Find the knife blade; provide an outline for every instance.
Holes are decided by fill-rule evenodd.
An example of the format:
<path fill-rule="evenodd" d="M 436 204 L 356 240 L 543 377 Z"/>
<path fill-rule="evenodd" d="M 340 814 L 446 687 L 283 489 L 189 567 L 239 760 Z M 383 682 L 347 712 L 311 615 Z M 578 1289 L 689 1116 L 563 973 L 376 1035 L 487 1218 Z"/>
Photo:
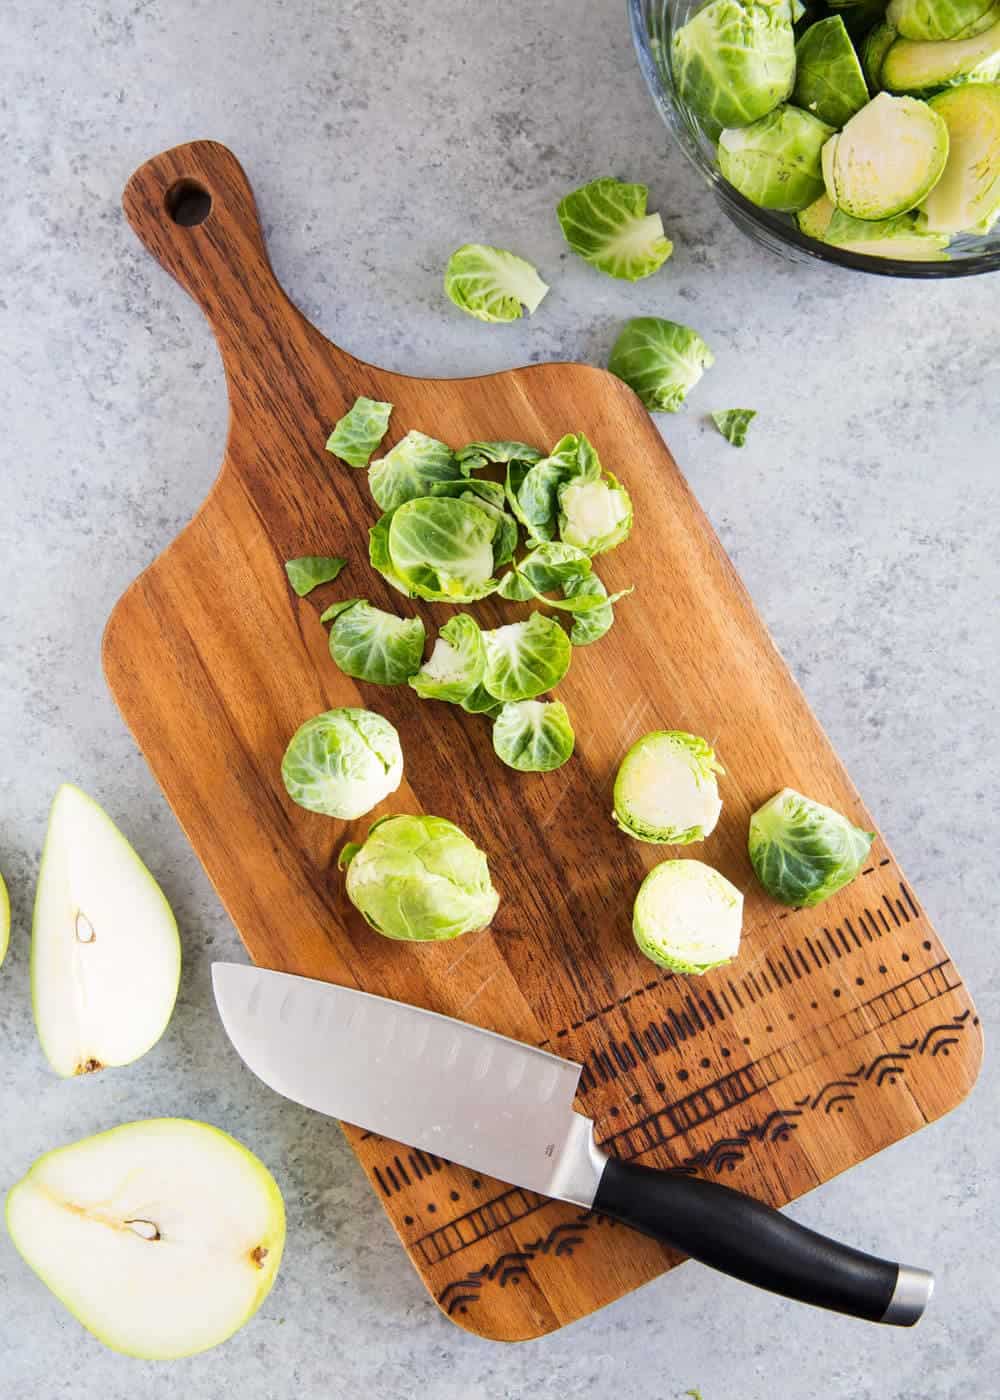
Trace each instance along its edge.
<path fill-rule="evenodd" d="M 545 1051 L 427 1010 L 339 986 L 245 965 L 217 963 L 212 968 L 216 1002 L 227 1034 L 248 1067 L 274 1090 L 303 1105 L 473 1170 L 616 1218 L 727 1274 L 785 1296 L 876 1322 L 909 1327 L 920 1319 L 934 1288 L 929 1272 L 879 1259 L 817 1234 L 762 1202 L 714 1182 L 608 1157 L 595 1142 L 593 1122 L 572 1107 L 582 1067 Z"/>

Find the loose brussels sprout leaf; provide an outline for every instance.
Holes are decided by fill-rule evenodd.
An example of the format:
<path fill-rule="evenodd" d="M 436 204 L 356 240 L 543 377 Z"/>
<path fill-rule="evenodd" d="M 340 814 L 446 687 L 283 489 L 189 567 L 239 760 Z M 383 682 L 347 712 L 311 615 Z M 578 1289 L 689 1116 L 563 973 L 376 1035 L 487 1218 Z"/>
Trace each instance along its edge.
<path fill-rule="evenodd" d="M 688 844 L 705 839 L 715 828 L 722 806 L 715 774 L 725 772 L 711 747 L 703 738 L 680 731 L 655 731 L 642 737 L 629 749 L 619 768 L 614 787 L 614 818 L 619 827 L 637 840 L 655 844 Z"/>
<path fill-rule="evenodd" d="M 471 602 L 486 596 L 496 590 L 497 580 L 491 576 L 493 565 L 493 539 L 496 532 L 495 520 L 477 504 L 455 499 L 420 498 L 405 503 L 392 512 L 388 527 L 388 554 L 391 567 L 413 595 L 433 601 Z"/>
<path fill-rule="evenodd" d="M 346 864 L 346 894 L 371 927 L 388 938 L 417 942 L 446 940 L 487 927 L 496 912 L 500 898 L 492 885 L 486 855 L 455 825 L 440 817 L 403 815 L 388 817 L 372 825 L 364 844 L 345 846 L 340 859 L 341 868 Z"/>
<path fill-rule="evenodd" d="M 491 464 L 505 464 L 516 460 L 530 464 L 542 459 L 544 453 L 524 443 L 508 440 L 479 441 L 468 444 L 455 454 L 457 461 L 464 464 L 473 472 Z"/>
<path fill-rule="evenodd" d="M 366 468 L 372 454 L 385 436 L 393 408 L 391 403 L 359 397 L 349 411 L 337 422 L 326 443 L 326 450 L 356 468 Z"/>
<path fill-rule="evenodd" d="M 505 510 L 506 500 L 504 488 L 500 483 L 486 480 L 460 480 L 439 483 L 428 493 L 433 496 L 450 496 L 474 505 L 486 511 L 494 525 L 493 545 L 493 568 L 498 569 L 512 560 L 518 542 L 517 523 Z"/>
<path fill-rule="evenodd" d="M 574 599 L 587 595 L 598 601 L 600 605 L 575 617 L 570 633 L 570 639 L 573 646 L 589 645 L 604 636 L 614 623 L 614 610 L 608 598 L 606 587 L 594 573 L 567 580 L 563 588 L 567 598 Z"/>
<path fill-rule="evenodd" d="M 453 617 L 441 628 L 430 657 L 416 673 L 410 677 L 409 684 L 421 698 L 441 700 L 460 704 L 470 698 L 480 685 L 485 669 L 485 650 L 479 626 L 472 617 L 463 612 Z M 493 697 L 489 697 L 491 706 L 496 703 Z"/>
<path fill-rule="evenodd" d="M 756 415 L 756 411 L 748 409 L 731 409 L 729 410 L 712 412 L 711 417 L 718 430 L 729 443 L 737 447 L 741 447 L 745 444 L 747 432 L 750 423 Z"/>
<path fill-rule="evenodd" d="M 353 600 L 353 604 L 342 607 L 332 624 L 329 636 L 329 647 L 332 658 L 342 672 L 349 676 L 379 685 L 396 685 L 404 683 L 419 670 L 424 649 L 425 629 L 421 618 L 403 619 L 379 609 L 364 600 Z"/>
<path fill-rule="evenodd" d="M 612 474 L 606 472 L 600 480 L 574 479 L 560 486 L 557 493 L 559 505 L 559 534 L 564 543 L 575 546 L 591 556 L 610 550 L 627 538 L 632 526 L 633 512 L 629 495 Z"/>
<path fill-rule="evenodd" d="M 828 196 L 824 193 L 813 203 L 796 215 L 796 222 L 799 229 L 804 235 L 823 241 L 835 209 Z"/>
<path fill-rule="evenodd" d="M 566 707 L 559 701 L 526 700 L 505 703 L 494 721 L 493 732 L 493 746 L 500 759 L 508 766 L 520 772 L 547 772 L 558 768 L 570 758 L 574 749 L 575 737 Z"/>
<path fill-rule="evenodd" d="M 957 38 L 984 19 L 994 7 L 996 0 L 890 0 L 885 18 L 903 38 L 911 40 L 944 41 Z"/>
<path fill-rule="evenodd" d="M 924 102 L 911 97 L 893 97 L 883 91 L 851 119 L 840 134 L 833 136 L 823 149 L 823 172 L 828 196 L 839 209 L 856 219 L 879 220 L 902 214 L 920 204 L 941 177 L 948 156 L 948 129 L 941 117 Z"/>
<path fill-rule="evenodd" d="M 478 714 L 482 713 L 492 717 L 499 713 L 502 704 L 480 684 L 461 703 L 462 709 L 470 713 Z"/>
<path fill-rule="evenodd" d="M 748 843 L 749 856 L 757 878 L 768 893 L 781 903 L 798 907 L 815 906 L 852 881 L 861 870 L 875 835 L 856 827 L 838 812 L 813 800 L 790 788 L 784 788 L 754 813 L 750 820 Z"/>
<path fill-rule="evenodd" d="M 306 596 L 316 587 L 323 583 L 333 581 L 345 566 L 347 561 L 341 557 L 319 556 L 303 556 L 286 561 L 285 566 L 286 575 L 295 593 L 300 597 Z"/>
<path fill-rule="evenodd" d="M 535 548 L 504 577 L 498 590 L 500 596 L 517 601 L 527 601 L 541 593 L 564 588 L 569 579 L 589 574 L 592 566 L 589 556 L 581 549 L 573 545 L 557 542 L 544 542 Z"/>
<path fill-rule="evenodd" d="M 879 221 L 866 221 L 854 219 L 837 209 L 831 219 L 824 241 L 831 245 L 871 256 L 892 258 L 905 261 L 935 261 L 945 259 L 950 236 L 924 232 L 920 227 L 918 216 L 910 213 Z"/>
<path fill-rule="evenodd" d="M 1000 210 L 1000 84 L 969 84 L 948 90 L 929 100 L 929 105 L 944 120 L 949 132 L 949 153 L 943 176 L 921 206 L 920 228 L 933 233 L 952 233 L 975 230 L 982 223 L 991 224 Z"/>
<path fill-rule="evenodd" d="M 390 511 L 410 500 L 429 495 L 434 485 L 468 475 L 468 470 L 457 465 L 451 450 L 444 444 L 416 430 L 412 430 L 383 457 L 372 462 L 369 468 L 369 485 L 373 497 L 383 511 Z"/>
<path fill-rule="evenodd" d="M 789 97 L 795 77 L 795 50 L 791 11 L 788 0 L 710 0 L 674 33 L 672 68 L 679 96 L 713 135 L 723 128 L 749 125 Z"/>
<path fill-rule="evenodd" d="M 714 364 L 714 356 L 703 340 L 694 330 L 672 321 L 653 317 L 630 319 L 615 342 L 608 364 L 609 370 L 632 388 L 647 408 L 654 411 L 677 412 L 689 391 L 698 383 L 705 369 Z"/>
<path fill-rule="evenodd" d="M 297 804 L 312 811 L 350 821 L 365 814 L 400 786 L 404 763 L 397 730 L 379 714 L 361 708 L 343 708 L 323 713 L 305 722 L 292 737 L 282 761 L 282 776 L 287 793 Z"/>
<path fill-rule="evenodd" d="M 486 650 L 486 667 L 483 680 L 484 688 L 499 701 L 514 701 L 533 698 L 556 686 L 569 668 L 572 650 L 567 634 L 557 622 L 536 611 L 525 621 L 509 624 L 482 634 Z"/>
<path fill-rule="evenodd" d="M 936 42 L 914 41 L 898 38 L 887 51 L 882 64 L 881 81 L 883 87 L 892 92 L 919 94 L 970 81 L 991 82 L 1000 77 L 1000 16 L 988 29 L 967 38 Z"/>
<path fill-rule="evenodd" d="M 389 530 L 394 512 L 386 512 L 369 530 L 369 560 L 373 567 L 397 590 L 408 596 L 414 596 L 407 581 L 403 579 L 393 565 L 389 552 Z M 320 621 L 328 621 L 328 615 L 324 614 Z M 336 615 L 328 609 L 329 616 Z"/>
<path fill-rule="evenodd" d="M 522 304 L 531 314 L 535 311 L 549 289 L 531 264 L 508 251 L 481 244 L 467 244 L 451 254 L 445 273 L 444 286 L 447 295 L 455 305 L 475 318 L 488 322 L 507 322 L 522 317 Z"/>
<path fill-rule="evenodd" d="M 634 937 L 640 951 L 658 965 L 681 975 L 699 975 L 732 961 L 738 953 L 742 926 L 743 897 L 740 891 L 714 869 L 696 859 L 666 860 L 653 868 L 642 883 L 635 902 L 633 918 Z"/>
<path fill-rule="evenodd" d="M 625 183 L 614 178 L 600 178 L 565 196 L 558 206 L 557 213 L 566 241 L 574 251 L 598 269 L 616 278 L 636 281 L 658 270 L 672 253 L 674 245 L 665 237 L 661 215 L 646 213 L 648 190 L 645 185 Z"/>
<path fill-rule="evenodd" d="M 866 35 L 861 44 L 860 57 L 869 92 L 874 97 L 881 89 L 881 73 L 884 57 L 898 36 L 896 31 L 889 23 L 881 22 L 873 27 Z"/>
<path fill-rule="evenodd" d="M 719 167 L 724 177 L 746 198 L 760 207 L 793 213 L 814 201 L 824 190 L 820 151 L 834 133 L 833 127 L 797 107 L 782 105 L 750 126 L 724 130 L 720 135 L 718 147 Z"/>
<path fill-rule="evenodd" d="M 601 475 L 601 465 L 596 451 L 584 434 L 567 434 L 556 444 L 549 456 L 530 466 L 526 472 L 515 471 L 521 464 L 512 462 L 508 470 L 507 494 L 514 513 L 527 530 L 530 540 L 534 542 L 551 540 L 555 534 L 558 511 L 558 488 L 572 479 L 597 480 Z"/>
<path fill-rule="evenodd" d="M 833 128 L 839 129 L 868 102 L 869 96 L 867 85 L 858 56 L 841 16 L 834 15 L 809 27 L 798 41 L 796 48 L 796 79 L 792 99 L 796 106 L 809 112 Z"/>

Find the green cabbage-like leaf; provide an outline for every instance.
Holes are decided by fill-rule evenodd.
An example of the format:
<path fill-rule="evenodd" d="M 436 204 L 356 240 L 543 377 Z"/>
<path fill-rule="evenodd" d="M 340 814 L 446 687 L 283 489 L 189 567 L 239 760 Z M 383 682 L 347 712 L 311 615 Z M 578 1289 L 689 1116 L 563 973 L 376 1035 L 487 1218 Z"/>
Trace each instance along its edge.
<path fill-rule="evenodd" d="M 733 960 L 739 949 L 742 922 L 743 898 L 741 892 L 713 868 L 691 858 L 665 861 L 655 866 L 645 878 L 635 901 L 633 923 L 635 941 L 640 951 L 658 965 L 680 975 L 699 975 Z"/>
<path fill-rule="evenodd" d="M 789 97 L 795 77 L 794 34 L 789 0 L 710 0 L 673 34 L 672 67 L 678 93 L 713 136 L 721 129 L 749 125 Z"/>
<path fill-rule="evenodd" d="M 797 70 L 792 102 L 832 128 L 839 129 L 869 101 L 868 85 L 859 59 L 841 15 L 834 15 L 811 25 L 796 43 Z"/>
<path fill-rule="evenodd" d="M 403 770 L 403 759 L 397 731 L 385 717 L 364 709 L 347 707 L 323 713 L 305 722 L 291 739 L 282 762 L 282 778 L 289 796 L 301 807 L 346 821 L 362 816 L 399 787 Z"/>
<path fill-rule="evenodd" d="M 722 807 L 716 775 L 724 772 L 712 747 L 703 738 L 683 731 L 653 731 L 635 742 L 622 760 L 614 785 L 614 819 L 620 828 L 639 841 L 656 844 L 679 845 L 704 840 L 715 829 Z"/>
<path fill-rule="evenodd" d="M 625 183 L 614 178 L 600 178 L 565 196 L 558 206 L 558 216 L 566 241 L 573 250 L 598 269 L 616 278 L 634 281 L 648 276 L 659 269 L 673 251 L 673 243 L 665 237 L 661 215 L 646 213 L 648 190 L 645 185 Z"/>
<path fill-rule="evenodd" d="M 379 933 L 393 939 L 418 942 L 446 940 L 487 927 L 496 912 L 500 899 L 492 884 L 486 856 L 456 825 L 437 816 L 391 816 L 374 824 L 363 844 L 353 843 L 342 852 L 340 864 L 346 867 L 346 894 L 371 927 Z"/>
<path fill-rule="evenodd" d="M 466 445 L 455 454 L 457 461 L 464 464 L 473 472 L 491 464 L 504 464 L 515 461 L 531 464 L 541 459 L 546 454 L 522 442 L 507 440 L 497 441 L 478 441 Z"/>
<path fill-rule="evenodd" d="M 453 617 L 441 628 L 430 657 L 409 680 L 410 685 L 422 699 L 433 699 L 461 704 L 472 697 L 481 684 L 485 669 L 485 649 L 478 623 L 468 614 L 460 613 Z M 484 708 L 491 708 L 496 702 L 494 697 L 489 697 L 489 704 Z"/>
<path fill-rule="evenodd" d="M 574 749 L 575 737 L 566 707 L 559 701 L 532 700 L 504 703 L 494 722 L 493 743 L 496 753 L 506 765 L 520 772 L 547 772 L 558 768 L 570 758 Z"/>
<path fill-rule="evenodd" d="M 321 584 L 335 580 L 346 565 L 347 560 L 334 556 L 303 556 L 286 561 L 284 568 L 290 584 L 298 597 L 304 597 Z"/>
<path fill-rule="evenodd" d="M 493 568 L 498 569 L 512 560 L 518 543 L 517 522 L 505 509 L 507 503 L 503 484 L 488 480 L 461 480 L 437 483 L 428 494 L 435 496 L 450 496 L 479 507 L 487 513 L 494 525 L 493 546 Z"/>
<path fill-rule="evenodd" d="M 459 248 L 451 255 L 445 272 L 444 285 L 446 293 L 453 303 L 471 316 L 486 322 L 504 322 L 520 319 L 523 305 L 532 314 L 549 290 L 532 264 L 508 251 L 482 244 L 468 244 Z"/>
<path fill-rule="evenodd" d="M 750 860 L 758 880 L 770 895 L 783 904 L 800 907 L 814 907 L 856 878 L 869 852 L 875 834 L 856 827 L 838 812 L 806 797 L 793 789 L 784 788 L 751 816 L 748 841 Z"/>
<path fill-rule="evenodd" d="M 605 635 L 614 622 L 614 609 L 608 598 L 606 587 L 597 575 L 592 573 L 567 580 L 564 586 L 565 595 L 571 599 L 583 596 L 592 597 L 600 605 L 576 616 L 570 632 L 570 639 L 573 646 L 589 645 Z"/>
<path fill-rule="evenodd" d="M 425 629 L 421 618 L 404 619 L 379 609 L 362 599 L 354 599 L 338 605 L 329 636 L 329 652 L 340 670 L 349 676 L 379 685 L 398 685 L 404 683 L 419 670 L 424 649 Z"/>
<path fill-rule="evenodd" d="M 718 430 L 729 443 L 737 447 L 741 447 L 745 444 L 748 428 L 750 423 L 756 415 L 756 411 L 751 409 L 731 409 L 722 411 L 716 411 L 711 414 L 711 418 Z"/>
<path fill-rule="evenodd" d="M 570 665 L 572 650 L 568 636 L 557 622 L 536 611 L 525 621 L 509 624 L 482 634 L 486 650 L 486 667 L 483 680 L 484 688 L 499 701 L 513 701 L 533 698 L 554 687 L 564 676 Z"/>
<path fill-rule="evenodd" d="M 507 496 L 515 515 L 528 532 L 529 540 L 535 542 L 551 540 L 555 534 L 558 517 L 558 491 L 560 486 L 574 479 L 597 480 L 601 477 L 601 465 L 596 451 L 584 434 L 568 434 L 558 442 L 547 457 L 523 470 L 524 463 L 514 462 L 509 464 L 507 476 Z"/>
<path fill-rule="evenodd" d="M 390 513 L 386 542 L 389 568 L 411 594 L 432 601 L 473 602 L 495 591 L 498 581 L 493 575 L 493 542 L 497 529 L 495 519 L 478 504 L 457 499 L 424 497 L 409 501 Z M 381 543 L 372 532 L 370 554 L 373 565 L 378 568 L 381 561 Z"/>
<path fill-rule="evenodd" d="M 537 546 L 502 579 L 498 592 L 504 598 L 519 601 L 527 601 L 539 594 L 563 588 L 569 579 L 589 574 L 592 566 L 589 556 L 579 548 L 559 542 L 546 542 Z"/>
<path fill-rule="evenodd" d="M 369 485 L 373 497 L 383 511 L 392 510 L 410 500 L 429 495 L 435 485 L 468 475 L 468 469 L 458 465 L 450 449 L 443 443 L 415 430 L 411 431 L 383 457 L 372 462 L 369 468 Z"/>
<path fill-rule="evenodd" d="M 462 709 L 470 713 L 494 716 L 498 713 L 501 707 L 501 703 L 485 689 L 484 685 L 480 683 L 461 703 Z"/>
<path fill-rule="evenodd" d="M 326 443 L 326 449 L 354 468 L 366 468 L 372 454 L 380 444 L 387 430 L 393 407 L 391 403 L 359 397 L 347 414 L 338 420 Z"/>
<path fill-rule="evenodd" d="M 608 369 L 634 390 L 646 407 L 654 411 L 677 412 L 686 396 L 701 378 L 704 370 L 714 364 L 714 355 L 697 332 L 679 323 L 655 317 L 643 317 L 630 320 L 622 330 L 611 352 Z"/>

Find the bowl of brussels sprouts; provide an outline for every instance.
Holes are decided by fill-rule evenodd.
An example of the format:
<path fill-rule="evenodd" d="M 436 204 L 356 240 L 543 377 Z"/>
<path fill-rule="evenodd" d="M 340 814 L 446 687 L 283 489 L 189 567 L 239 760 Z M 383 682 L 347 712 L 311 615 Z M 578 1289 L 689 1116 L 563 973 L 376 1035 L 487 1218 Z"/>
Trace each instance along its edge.
<path fill-rule="evenodd" d="M 756 241 L 792 261 L 818 260 L 881 275 L 937 279 L 1000 270 L 1000 0 L 629 0 L 630 20 L 640 67 L 661 118 L 735 224 Z"/>

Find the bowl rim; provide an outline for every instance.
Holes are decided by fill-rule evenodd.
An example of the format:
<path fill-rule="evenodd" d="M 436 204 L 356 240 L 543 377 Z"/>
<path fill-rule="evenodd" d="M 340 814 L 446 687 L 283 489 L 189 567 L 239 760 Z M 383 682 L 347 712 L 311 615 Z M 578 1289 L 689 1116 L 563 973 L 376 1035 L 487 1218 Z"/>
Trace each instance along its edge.
<path fill-rule="evenodd" d="M 980 254 L 974 253 L 954 259 L 926 260 L 907 260 L 877 257 L 853 252 L 820 242 L 801 233 L 793 222 L 787 223 L 773 212 L 754 205 L 725 180 L 718 170 L 708 166 L 676 93 L 668 85 L 652 51 L 646 17 L 650 4 L 667 9 L 670 0 L 626 0 L 633 42 L 639 67 L 655 107 L 688 161 L 706 181 L 730 214 L 738 214 L 741 219 L 759 226 L 775 239 L 790 246 L 812 261 L 840 266 L 874 275 L 916 280 L 971 276 L 1000 270 L 1000 247 Z"/>

